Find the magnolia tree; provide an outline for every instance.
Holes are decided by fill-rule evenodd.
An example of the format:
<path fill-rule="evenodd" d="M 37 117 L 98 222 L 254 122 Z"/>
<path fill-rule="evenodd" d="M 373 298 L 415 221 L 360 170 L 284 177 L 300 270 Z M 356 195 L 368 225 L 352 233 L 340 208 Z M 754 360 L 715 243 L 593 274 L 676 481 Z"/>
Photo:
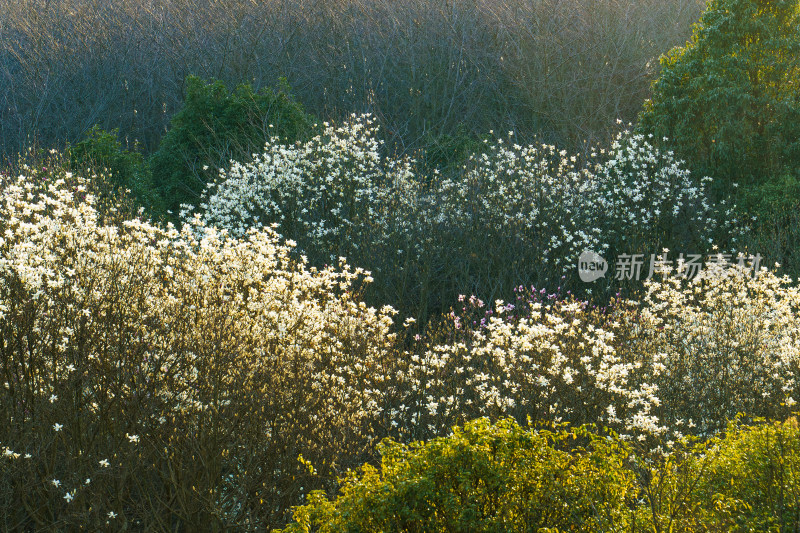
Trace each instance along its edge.
<path fill-rule="evenodd" d="M 299 241 L 299 248 L 311 257 L 325 261 L 343 255 L 376 273 L 389 285 L 396 285 L 409 277 L 430 278 L 426 285 L 456 285 L 448 293 L 480 290 L 488 296 L 500 296 L 519 283 L 551 283 L 574 268 L 581 251 L 651 254 L 665 247 L 705 252 L 713 242 L 734 246 L 736 221 L 731 206 L 709 200 L 710 178 L 695 179 L 672 152 L 659 150 L 645 136 L 622 132 L 607 150 L 597 150 L 584 159 L 546 145 L 524 147 L 513 143 L 513 135 L 486 143 L 483 153 L 471 156 L 458 176 L 417 176 L 413 161 L 396 159 L 383 155 L 375 124 L 368 116 L 354 116 L 343 126 L 327 125 L 323 133 L 303 144 L 285 145 L 276 138 L 268 140 L 264 152 L 248 164 L 235 163 L 210 184 L 196 213 L 205 223 L 241 236 L 248 228 L 274 225 L 280 234 Z M 187 205 L 183 219 L 189 220 L 193 209 Z"/>
<path fill-rule="evenodd" d="M 280 523 L 291 505 L 302 501 L 302 492 L 320 483 L 297 459 L 300 455 L 331 476 L 368 447 L 393 343 L 391 309 L 371 309 L 358 300 L 358 286 L 365 273 L 344 264 L 319 270 L 290 257 L 291 243 L 283 243 L 271 229 L 249 230 L 237 239 L 197 222 L 180 230 L 156 227 L 137 219 L 102 224 L 83 180 L 69 175 L 43 180 L 31 175 L 5 181 L 0 192 L 0 447 L 5 452 L 0 465 L 0 514 L 21 529 L 54 523 L 64 527 L 161 528 L 166 524 L 181 524 L 186 528 L 241 527 Z"/>
<path fill-rule="evenodd" d="M 395 375 L 397 390 L 404 391 L 385 415 L 387 426 L 402 438 L 425 438 L 440 434 L 453 425 L 485 415 L 494 418 L 511 415 L 521 421 L 567 421 L 573 424 L 601 423 L 652 452 L 666 453 L 685 435 L 709 437 L 740 413 L 756 417 L 784 418 L 791 412 L 799 393 L 797 377 L 800 366 L 800 292 L 796 285 L 765 270 L 754 273 L 736 265 L 723 268 L 712 262 L 703 275 L 691 280 L 674 270 L 649 281 L 642 302 L 618 300 L 603 308 L 541 291 L 521 288 L 514 303 L 497 302 L 491 309 L 476 297 L 464 298 L 451 317 L 450 327 L 437 335 L 419 338 L 417 345 L 406 355 L 404 368 Z"/>
<path fill-rule="evenodd" d="M 668 276 L 662 281 L 648 283 L 635 348 L 639 350 L 637 379 L 640 387 L 653 390 L 653 398 L 638 399 L 665 430 L 706 435 L 725 427 L 726 421 L 742 412 L 750 416 L 783 417 L 795 406 L 798 392 L 797 376 L 800 369 L 800 290 L 788 277 L 779 277 L 765 270 L 755 273 L 737 264 L 725 268 L 715 261 L 701 275 L 690 281 L 680 276 Z"/>

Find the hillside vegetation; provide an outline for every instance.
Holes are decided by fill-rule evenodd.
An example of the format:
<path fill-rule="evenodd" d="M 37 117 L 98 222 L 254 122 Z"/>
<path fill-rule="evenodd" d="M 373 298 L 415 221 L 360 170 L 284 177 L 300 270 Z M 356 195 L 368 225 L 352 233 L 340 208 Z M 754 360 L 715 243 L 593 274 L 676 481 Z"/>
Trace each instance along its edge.
<path fill-rule="evenodd" d="M 7 531 L 609 531 L 794 531 L 800 529 L 798 401 L 800 397 L 800 160 L 797 144 L 799 0 L 710 0 L 706 7 L 676 2 L 368 2 L 106 2 L 68 0 L 39 3 L 0 1 L 0 135 L 6 160 L 0 168 L 0 529 Z"/>
<path fill-rule="evenodd" d="M 222 80 L 230 86 L 251 82 L 257 89 L 274 86 L 285 76 L 298 99 L 323 120 L 341 119 L 352 113 L 371 112 L 383 127 L 393 150 L 408 154 L 460 129 L 479 137 L 493 128 L 499 131 L 515 130 L 526 142 L 539 133 L 548 141 L 573 150 L 584 141 L 605 141 L 616 119 L 633 120 L 646 96 L 661 53 L 687 39 L 703 5 L 699 0 L 653 0 L 547 1 L 343 0 L 147 0 L 56 0 L 1 0 L 0 11 L 0 154 L 13 155 L 33 141 L 44 147 L 79 140 L 95 123 L 108 130 L 119 127 L 122 138 L 148 152 L 154 151 L 186 93 L 185 78 L 189 75 Z"/>

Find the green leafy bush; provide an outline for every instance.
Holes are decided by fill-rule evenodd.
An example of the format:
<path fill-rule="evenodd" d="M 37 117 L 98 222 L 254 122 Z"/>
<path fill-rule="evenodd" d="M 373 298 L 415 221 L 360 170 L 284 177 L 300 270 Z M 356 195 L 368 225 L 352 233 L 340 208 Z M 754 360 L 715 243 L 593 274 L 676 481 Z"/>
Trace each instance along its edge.
<path fill-rule="evenodd" d="M 723 179 L 723 183 L 758 182 L 789 167 L 797 168 L 800 155 L 800 88 L 796 82 L 800 63 L 800 15 L 797 0 L 711 0 L 696 26 L 692 39 L 683 47 L 673 49 L 661 58 L 662 72 L 653 85 L 653 94 L 640 116 L 640 126 L 660 139 L 666 135 L 680 157 L 684 158 L 699 172 Z"/>
<path fill-rule="evenodd" d="M 227 166 L 230 160 L 248 160 L 253 152 L 260 151 L 268 138 L 279 137 L 292 142 L 305 136 L 313 127 L 313 120 L 292 97 L 284 79 L 276 91 L 270 89 L 254 90 L 251 85 L 243 83 L 230 92 L 222 81 L 207 81 L 190 75 L 186 81 L 186 97 L 183 107 L 172 119 L 170 129 L 164 136 L 158 149 L 149 160 L 156 189 L 162 198 L 167 209 L 176 215 L 182 203 L 196 203 L 207 182 L 211 180 L 219 167 Z"/>
<path fill-rule="evenodd" d="M 800 528 L 800 432 L 796 419 L 792 418 L 782 423 L 758 423 L 754 425 L 744 425 L 739 422 L 731 423 L 725 436 L 700 444 L 685 454 L 676 454 L 654 470 L 644 486 L 646 522 L 645 530 L 694 532 L 723 531 L 756 531 L 763 532 L 796 531 Z"/>
<path fill-rule="evenodd" d="M 710 460 L 695 456 L 695 461 L 701 463 L 708 460 L 707 472 L 697 489 L 695 500 L 702 511 L 698 517 L 702 524 L 720 529 L 746 531 L 797 531 L 800 526 L 800 436 L 796 419 L 783 424 L 766 424 L 755 427 L 733 427 L 731 435 L 718 443 L 712 443 L 713 449 Z"/>
<path fill-rule="evenodd" d="M 155 214 L 159 212 L 160 203 L 152 188 L 151 178 L 141 153 L 135 150 L 132 151 L 123 147 L 119 139 L 119 130 L 106 131 L 95 125 L 87 134 L 85 139 L 68 148 L 69 166 L 76 170 L 82 170 L 89 168 L 104 175 L 109 189 L 129 189 L 136 200 Z M 105 194 L 114 194 L 110 190 Z"/>
<path fill-rule="evenodd" d="M 629 517 L 627 503 L 634 494 L 634 481 L 631 471 L 624 466 L 629 450 L 617 440 L 600 438 L 583 428 L 573 430 L 557 429 L 552 431 L 524 429 L 508 418 L 491 425 L 487 419 L 479 419 L 454 430 L 451 436 L 408 446 L 387 440 L 380 447 L 382 461 L 380 470 L 366 464 L 359 473 L 351 472 L 345 480 L 338 499 L 330 501 L 321 490 L 311 494 L 307 505 L 295 509 L 294 520 L 284 532 L 379 531 L 461 532 L 466 531 L 626 531 Z M 570 453 L 563 448 L 573 444 L 573 437 L 589 442 L 585 448 L 574 447 Z"/>

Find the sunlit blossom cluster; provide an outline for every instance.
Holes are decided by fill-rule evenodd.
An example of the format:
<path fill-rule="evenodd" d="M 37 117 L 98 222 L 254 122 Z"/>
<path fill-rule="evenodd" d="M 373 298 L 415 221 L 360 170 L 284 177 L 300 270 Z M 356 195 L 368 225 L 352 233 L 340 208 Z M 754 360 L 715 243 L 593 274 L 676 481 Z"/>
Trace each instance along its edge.
<path fill-rule="evenodd" d="M 667 276 L 660 282 L 647 281 L 647 291 L 632 347 L 637 366 L 637 389 L 653 391 L 649 396 L 642 394 L 638 400 L 657 421 L 659 425 L 672 431 L 707 435 L 724 428 L 725 422 L 742 413 L 752 416 L 782 417 L 796 405 L 799 390 L 797 378 L 800 368 L 800 290 L 787 276 L 779 277 L 763 268 L 755 277 L 747 268 L 736 265 L 723 268 L 720 262 L 711 262 L 702 276 L 688 281 L 682 276 Z"/>
<path fill-rule="evenodd" d="M 513 304 L 499 301 L 488 311 L 479 299 L 472 297 L 462 303 L 461 311 L 452 315 L 451 329 L 439 339 L 431 338 L 421 339 L 414 351 L 407 354 L 407 365 L 397 375 L 407 395 L 388 415 L 392 425 L 400 434 L 409 433 L 416 438 L 438 435 L 452 425 L 481 416 L 495 417 L 512 415 L 523 421 L 548 421 L 601 420 L 607 405 L 613 404 L 625 387 L 630 365 L 621 359 L 614 346 L 614 329 L 597 327 L 600 314 L 577 300 L 526 298 Z"/>
<path fill-rule="evenodd" d="M 234 162 L 229 169 L 220 169 L 219 178 L 207 186 L 198 212 L 206 225 L 227 229 L 234 236 L 245 235 L 250 228 L 272 226 L 283 236 L 297 240 L 311 251 L 325 252 L 332 258 L 367 245 L 374 225 L 380 223 L 389 199 L 385 198 L 390 183 L 403 180 L 410 170 L 407 162 L 386 160 L 379 154 L 382 141 L 378 141 L 376 125 L 370 116 L 353 116 L 346 125 L 337 126 L 325 123 L 323 132 L 304 143 L 285 145 L 278 137 L 270 138 L 262 154 L 256 154 L 250 163 Z M 182 216 L 185 221 L 191 216 L 192 206 L 185 206 Z"/>
<path fill-rule="evenodd" d="M 283 243 L 271 228 L 249 230 L 236 239 L 197 220 L 180 231 L 172 227 L 163 229 L 137 219 L 103 224 L 83 181 L 68 174 L 40 184 L 23 176 L 3 182 L 0 198 L 0 447 L 15 466 L 3 465 L 3 477 L 24 484 L 43 517 L 95 514 L 99 524 L 115 513 L 133 523 L 153 518 L 129 503 L 134 494 L 153 491 L 154 476 L 164 475 L 171 492 L 184 495 L 163 512 L 188 513 L 201 509 L 233 521 L 284 512 L 301 494 L 283 490 L 281 480 L 297 474 L 297 455 L 302 453 L 320 467 L 334 468 L 343 449 L 349 454 L 370 442 L 365 430 L 379 408 L 382 368 L 393 344 L 391 309 L 372 309 L 358 299 L 358 288 L 367 274 L 340 261 L 336 267 L 315 269 L 290 256 L 292 243 Z M 109 476 L 116 476 L 126 489 L 114 494 L 93 487 L 113 487 Z M 249 504 L 265 502 L 258 510 L 240 504 L 244 493 Z M 85 483 L 86 478 L 106 480 L 105 484 Z M 208 491 L 198 500 L 198 487 Z"/>
<path fill-rule="evenodd" d="M 624 253 L 646 253 L 664 246 L 704 251 L 712 242 L 735 241 L 736 221 L 730 206 L 714 204 L 709 198 L 710 178 L 696 179 L 671 152 L 661 151 L 644 136 L 621 132 L 608 150 L 598 150 L 586 157 L 571 156 L 548 145 L 521 146 L 513 142 L 513 134 L 487 142 L 483 153 L 471 155 L 458 176 L 418 175 L 412 161 L 395 159 L 382 153 L 378 129 L 370 115 L 353 116 L 342 126 L 326 125 L 324 132 L 304 144 L 286 145 L 274 137 L 250 163 L 234 163 L 209 185 L 197 211 L 204 222 L 241 236 L 249 228 L 277 223 L 278 233 L 299 241 L 301 249 L 311 254 L 361 256 L 363 251 L 391 242 L 401 251 L 397 266 L 405 261 L 404 250 L 417 259 L 440 241 L 431 237 L 432 232 L 454 237 L 443 246 L 458 247 L 460 235 L 479 234 L 483 240 L 508 242 L 520 257 L 551 267 L 560 274 L 573 268 L 581 251 L 589 249 L 602 253 L 611 248 Z M 187 220 L 194 208 L 187 206 L 183 216 Z"/>
<path fill-rule="evenodd" d="M 596 194 L 591 201 L 596 217 L 594 225 L 602 230 L 605 242 L 618 253 L 650 253 L 649 247 L 657 246 L 698 251 L 710 250 L 713 244 L 723 244 L 730 249 L 736 248 L 741 232 L 734 205 L 724 198 L 717 204 L 710 199 L 712 177 L 693 177 L 682 161 L 678 160 L 672 151 L 657 148 L 651 135 L 631 134 L 626 131 L 620 134 L 612 143 L 606 157 L 594 167 L 598 177 Z"/>
<path fill-rule="evenodd" d="M 619 299 L 601 308 L 540 290 L 519 288 L 516 302 L 497 302 L 491 308 L 475 297 L 463 298 L 445 333 L 419 340 L 416 349 L 406 354 L 406 367 L 396 375 L 407 394 L 387 414 L 391 426 L 401 435 L 423 438 L 444 433 L 450 426 L 481 416 L 514 416 L 520 420 L 568 421 L 574 424 L 597 423 L 616 429 L 622 437 L 642 444 L 650 452 L 667 453 L 684 435 L 711 436 L 740 412 L 752 416 L 785 417 L 797 402 L 800 365 L 800 294 L 796 285 L 763 269 L 757 275 L 737 266 L 723 268 L 712 261 L 701 278 L 687 279 L 673 271 L 648 281 L 642 302 Z"/>

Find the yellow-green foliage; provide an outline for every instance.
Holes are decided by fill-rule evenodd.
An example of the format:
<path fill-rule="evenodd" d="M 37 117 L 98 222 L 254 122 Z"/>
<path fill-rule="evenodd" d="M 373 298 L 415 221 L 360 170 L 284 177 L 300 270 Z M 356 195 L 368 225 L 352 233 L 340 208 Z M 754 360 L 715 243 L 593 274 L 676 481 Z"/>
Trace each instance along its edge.
<path fill-rule="evenodd" d="M 791 418 L 783 423 L 760 422 L 755 425 L 731 424 L 725 436 L 713 439 L 695 447 L 686 454 L 677 454 L 652 470 L 643 485 L 645 500 L 641 510 L 645 528 L 651 531 L 719 532 L 736 531 L 756 531 L 760 532 L 797 531 L 800 526 L 800 433 L 796 418 Z"/>
<path fill-rule="evenodd" d="M 584 429 L 537 430 L 522 428 L 509 418 L 493 425 L 485 418 L 454 428 L 452 436 L 406 446 L 392 441 L 385 441 L 380 448 L 382 461 L 380 470 L 368 465 L 344 478 L 340 496 L 331 501 L 321 492 L 312 493 L 307 505 L 295 509 L 295 522 L 285 529 L 285 533 L 358 531 L 464 532 L 471 531 L 626 531 L 631 516 L 627 505 L 636 492 L 633 474 L 624 466 L 629 450 L 617 440 L 600 438 Z M 577 447 L 575 439 L 585 443 L 585 447 Z"/>
<path fill-rule="evenodd" d="M 800 433 L 796 418 L 782 423 L 757 421 L 753 426 L 734 421 L 723 436 L 685 446 L 657 461 L 637 459 L 628 446 L 612 435 L 602 438 L 584 428 L 573 430 L 563 428 L 550 431 L 524 429 L 508 418 L 493 425 L 483 418 L 453 429 L 453 435 L 407 446 L 386 440 L 380 448 L 383 457 L 380 469 L 367 465 L 343 479 L 338 497 L 330 500 L 321 490 L 311 494 L 307 504 L 294 509 L 294 521 L 284 533 L 359 531 L 430 531 L 453 532 L 478 531 L 628 531 L 661 532 L 796 531 L 800 524 Z"/>

